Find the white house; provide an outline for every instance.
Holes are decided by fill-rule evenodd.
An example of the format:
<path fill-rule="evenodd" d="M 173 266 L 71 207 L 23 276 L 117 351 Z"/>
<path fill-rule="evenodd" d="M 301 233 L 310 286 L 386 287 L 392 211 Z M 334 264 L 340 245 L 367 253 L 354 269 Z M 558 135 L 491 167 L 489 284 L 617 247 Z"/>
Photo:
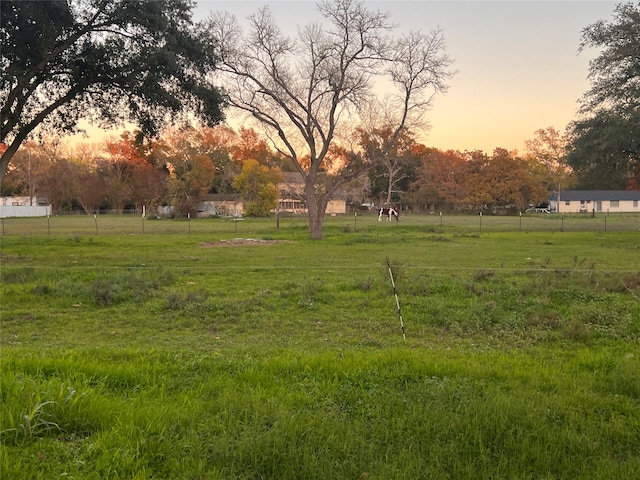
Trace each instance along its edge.
<path fill-rule="evenodd" d="M 640 213 L 640 191 L 630 190 L 569 190 L 560 192 L 560 203 L 554 194 L 550 199 L 550 204 L 551 208 L 560 213 L 591 213 L 595 212 L 612 213 L 624 213 L 631 212 Z"/>

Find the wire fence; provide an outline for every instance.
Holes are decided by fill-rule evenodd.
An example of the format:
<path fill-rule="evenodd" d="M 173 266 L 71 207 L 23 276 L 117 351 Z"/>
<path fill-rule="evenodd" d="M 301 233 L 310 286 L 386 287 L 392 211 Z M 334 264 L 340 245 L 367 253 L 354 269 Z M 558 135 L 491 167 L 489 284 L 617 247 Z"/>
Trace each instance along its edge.
<path fill-rule="evenodd" d="M 178 219 L 109 214 L 99 215 L 68 215 L 37 217 L 16 217 L 0 219 L 0 235 L 110 235 L 207 234 L 218 233 L 225 236 L 268 235 L 285 232 L 289 229 L 308 229 L 307 217 L 303 215 L 275 216 L 268 218 L 217 217 L 213 218 L 182 218 Z M 401 214 L 399 221 L 383 219 L 379 222 L 376 214 L 357 212 L 353 214 L 326 216 L 324 224 L 326 231 L 345 233 L 371 231 L 393 228 L 420 228 L 426 232 L 441 233 L 541 232 L 640 232 L 640 214 L 630 213 L 571 215 L 541 214 L 526 214 L 515 216 L 432 214 Z"/>

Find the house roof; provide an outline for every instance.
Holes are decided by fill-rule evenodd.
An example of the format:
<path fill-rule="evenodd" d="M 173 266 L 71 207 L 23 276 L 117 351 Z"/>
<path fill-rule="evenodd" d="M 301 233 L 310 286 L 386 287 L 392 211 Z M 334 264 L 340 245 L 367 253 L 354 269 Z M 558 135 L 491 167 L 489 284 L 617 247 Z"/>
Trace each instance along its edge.
<path fill-rule="evenodd" d="M 584 200 L 597 201 L 618 200 L 619 201 L 640 200 L 640 191 L 632 190 L 569 190 L 561 192 L 560 197 L 561 201 L 580 201 Z M 556 200 L 556 196 L 554 193 L 551 197 L 552 200 Z"/>
<path fill-rule="evenodd" d="M 219 202 L 230 201 L 240 201 L 241 198 L 239 194 L 235 193 L 230 194 L 207 194 L 202 197 L 201 201 L 215 201 Z"/>
<path fill-rule="evenodd" d="M 281 172 L 281 175 L 284 183 L 291 184 L 300 184 L 304 185 L 304 179 L 300 173 L 298 172 Z"/>

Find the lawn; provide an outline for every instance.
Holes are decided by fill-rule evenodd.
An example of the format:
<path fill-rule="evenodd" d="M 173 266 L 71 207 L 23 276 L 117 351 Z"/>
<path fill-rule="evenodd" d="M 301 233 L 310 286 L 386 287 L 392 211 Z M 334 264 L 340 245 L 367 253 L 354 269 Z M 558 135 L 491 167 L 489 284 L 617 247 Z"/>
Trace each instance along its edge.
<path fill-rule="evenodd" d="M 500 220 L 456 217 L 448 223 L 427 215 L 403 217 L 398 225 L 367 216 L 327 218 L 324 241 L 309 241 L 304 218 L 282 218 L 278 229 L 274 219 L 235 221 L 214 219 L 183 221 L 77 217 L 50 218 L 50 230 L 41 230 L 43 220 L 5 222 L 1 245 L 1 478 L 56 478 L 279 479 L 638 478 L 640 463 L 640 236 L 636 229 L 581 229 L 500 228 Z M 542 222 L 569 222 L 579 220 L 543 218 Z M 395 277 L 397 304 L 389 275 Z M 399 312 L 407 329 L 403 339 Z"/>

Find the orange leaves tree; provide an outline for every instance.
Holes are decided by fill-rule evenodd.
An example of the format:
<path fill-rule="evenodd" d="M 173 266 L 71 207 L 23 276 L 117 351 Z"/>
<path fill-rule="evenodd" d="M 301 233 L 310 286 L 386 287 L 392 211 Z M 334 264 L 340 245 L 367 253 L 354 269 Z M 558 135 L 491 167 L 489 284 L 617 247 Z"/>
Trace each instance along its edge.
<path fill-rule="evenodd" d="M 491 157 L 479 151 L 470 152 L 465 164 L 463 186 L 465 196 L 459 203 L 470 209 L 481 211 L 485 210 L 514 209 L 523 210 L 531 203 L 537 203 L 548 198 L 548 194 L 542 183 L 531 174 L 528 162 L 513 153 L 501 148 L 496 148 Z"/>
<path fill-rule="evenodd" d="M 413 207 L 419 209 L 447 209 L 458 205 L 464 197 L 465 157 L 459 152 L 450 150 L 446 151 L 418 146 L 415 153 L 419 156 L 421 162 L 416 171 L 415 179 L 410 186 L 409 194 Z"/>
<path fill-rule="evenodd" d="M 128 132 L 124 132 L 119 140 L 111 139 L 106 142 L 104 155 L 98 161 L 98 173 L 105 181 L 107 197 L 113 210 L 117 213 L 122 213 L 126 204 L 131 202 L 134 191 L 132 180 L 137 172 L 150 169 L 146 159 L 136 144 L 132 135 Z"/>
<path fill-rule="evenodd" d="M 491 156 L 481 151 L 464 152 L 448 151 L 444 152 L 436 149 L 420 148 L 421 165 L 416 172 L 416 179 L 411 185 L 410 194 L 413 204 L 419 208 L 443 209 L 452 208 L 462 210 L 487 211 L 523 210 L 531 203 L 538 203 L 549 198 L 542 176 L 535 174 L 540 167 L 537 163 L 501 148 L 496 148 Z"/>
<path fill-rule="evenodd" d="M 153 144 L 153 155 L 159 163 L 164 165 L 169 173 L 168 184 L 168 191 L 171 202 L 176 212 L 184 216 L 188 215 L 195 216 L 202 197 L 212 189 L 214 179 L 216 175 L 216 166 L 213 159 L 222 156 L 224 163 L 228 161 L 228 153 L 220 148 L 219 142 L 220 138 L 217 133 L 229 133 L 225 131 L 213 132 L 208 129 L 197 129 L 189 127 L 181 129 L 166 129 L 161 139 Z"/>

